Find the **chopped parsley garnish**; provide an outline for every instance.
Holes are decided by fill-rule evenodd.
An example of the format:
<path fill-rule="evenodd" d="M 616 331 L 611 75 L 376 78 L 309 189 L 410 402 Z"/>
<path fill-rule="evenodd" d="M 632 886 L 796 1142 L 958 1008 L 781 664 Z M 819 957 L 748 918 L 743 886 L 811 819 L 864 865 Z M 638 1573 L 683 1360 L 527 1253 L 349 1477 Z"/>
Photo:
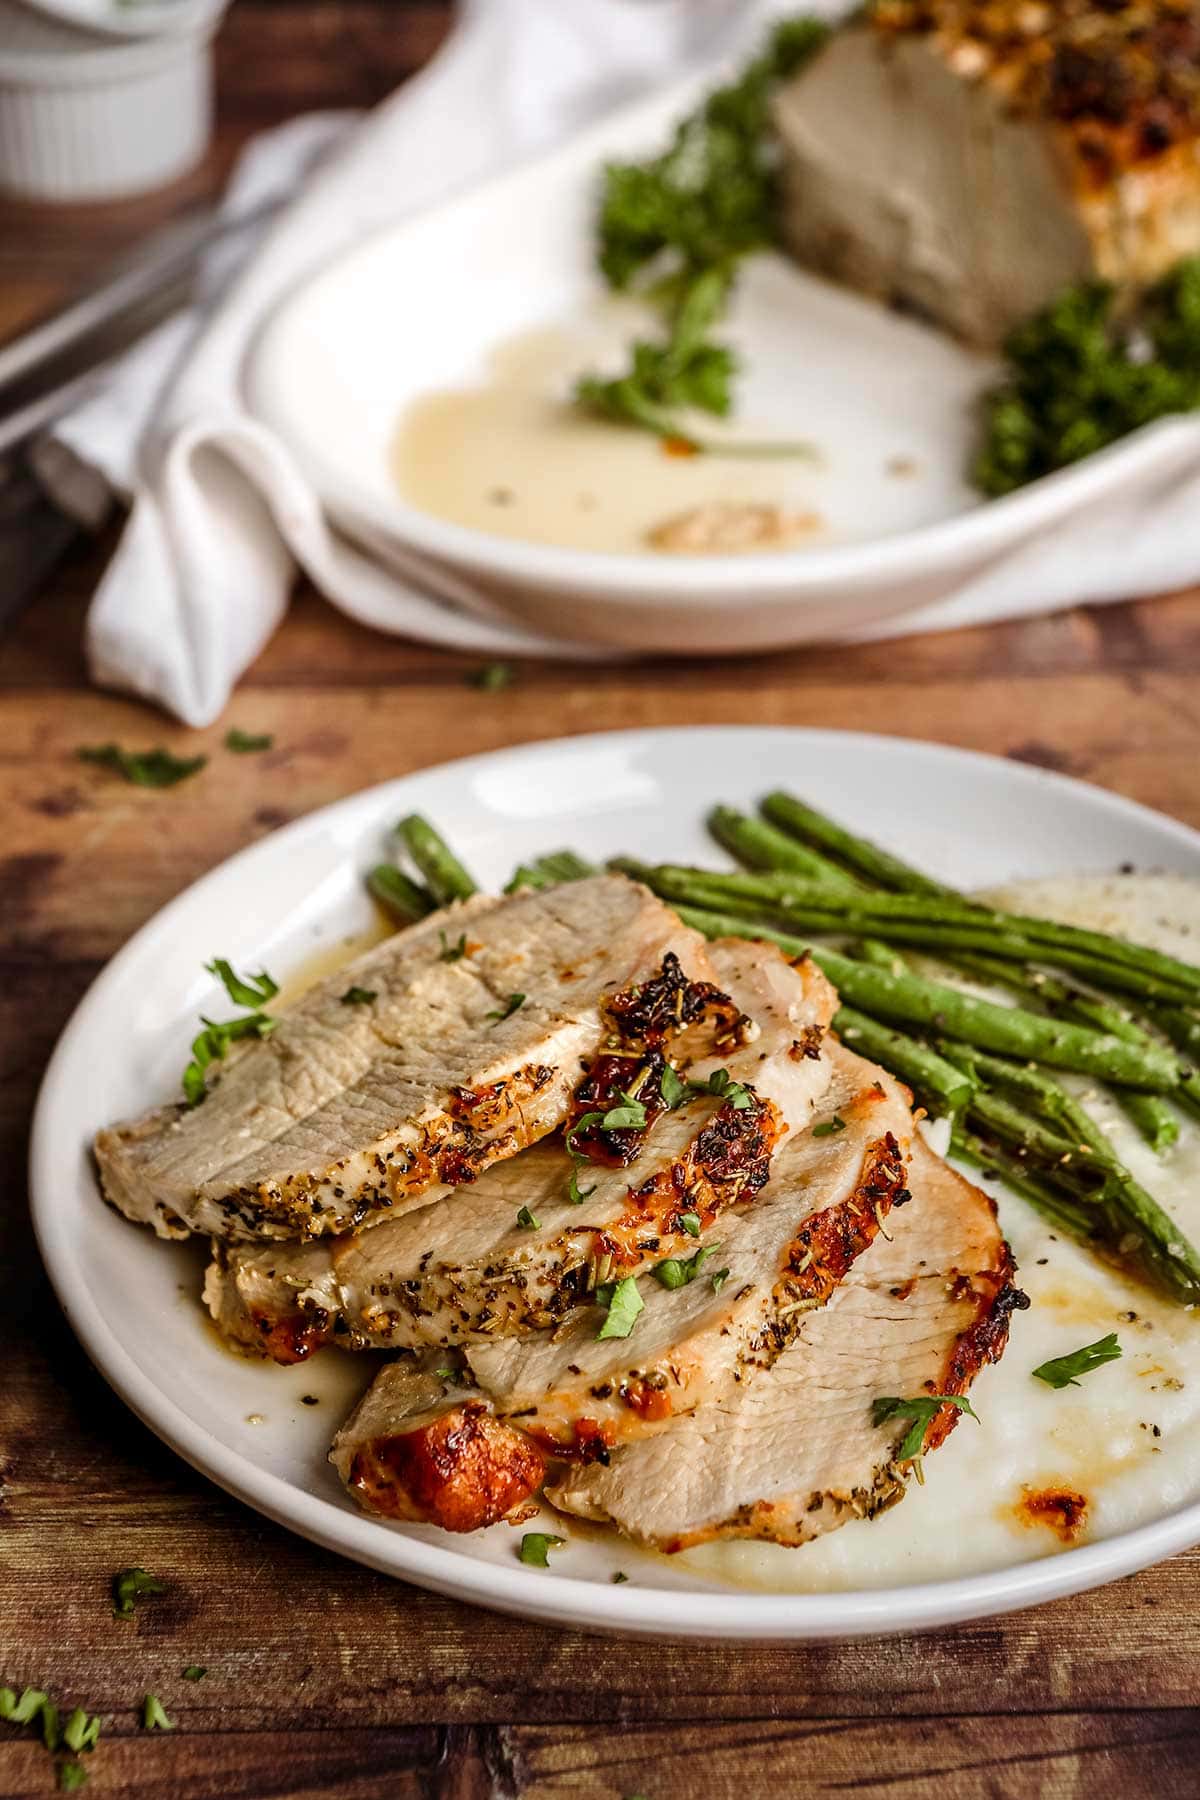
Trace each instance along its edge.
<path fill-rule="evenodd" d="M 625 1583 L 630 1579 L 624 1571 L 618 1570 L 613 1572 L 610 1578 L 612 1584 L 621 1584 Z"/>
<path fill-rule="evenodd" d="M 1006 373 L 1002 382 L 983 398 L 983 441 L 972 470 L 975 485 L 989 496 L 1002 495 L 1055 470 L 1074 463 L 1156 419 L 1200 408 L 1200 335 L 1200 257 L 1180 260 L 1131 313 L 1112 285 L 1090 281 L 1064 290 L 1051 304 L 1015 328 L 1005 344 Z"/>
<path fill-rule="evenodd" d="M 934 1395 L 909 1398 L 879 1397 L 874 1400 L 872 1410 L 872 1423 L 878 1426 L 895 1417 L 909 1418 L 911 1424 L 896 1453 L 897 1461 L 915 1461 L 919 1466 L 922 1446 L 928 1426 L 944 1405 L 950 1405 L 978 1420 L 978 1416 L 967 1398 L 961 1395 Z"/>
<path fill-rule="evenodd" d="M 269 751 L 274 745 L 274 735 L 248 733 L 234 726 L 227 733 L 224 741 L 226 749 L 236 754 L 247 754 Z"/>
<path fill-rule="evenodd" d="M 568 1182 L 567 1195 L 570 1204 L 581 1205 L 585 1199 L 595 1192 L 595 1184 L 589 1188 L 581 1190 L 578 1184 L 578 1171 L 573 1169 Z"/>
<path fill-rule="evenodd" d="M 701 1272 L 720 1245 L 714 1244 L 700 1248 L 688 1259 L 668 1258 L 655 1265 L 651 1272 L 661 1285 L 673 1291 L 691 1283 Z M 721 1279 L 727 1278 L 729 1271 L 725 1269 Z"/>
<path fill-rule="evenodd" d="M 746 1087 L 731 1078 L 727 1069 L 722 1068 L 713 1072 L 704 1084 L 693 1084 L 696 1092 L 705 1092 L 727 1101 L 737 1110 L 745 1110 L 751 1103 L 751 1097 Z"/>
<path fill-rule="evenodd" d="M 679 1215 L 679 1223 L 682 1229 L 689 1235 L 693 1237 L 698 1237 L 701 1229 L 701 1220 L 699 1215 L 693 1211 Z"/>
<path fill-rule="evenodd" d="M 452 963 L 462 959 L 466 953 L 467 940 L 464 932 L 455 943 L 449 943 L 445 930 L 439 930 L 439 936 L 441 947 L 438 960 L 448 963 Z"/>
<path fill-rule="evenodd" d="M 483 692 L 492 693 L 502 691 L 511 685 L 514 678 L 514 672 L 510 664 L 498 661 L 484 665 L 467 676 L 467 684 Z"/>
<path fill-rule="evenodd" d="M 671 1110 L 676 1110 L 689 1095 L 690 1085 L 682 1079 L 674 1067 L 668 1063 L 664 1065 L 660 1079 L 660 1091 L 663 1102 Z"/>
<path fill-rule="evenodd" d="M 523 1205 L 516 1214 L 516 1223 L 523 1228 L 534 1230 L 540 1229 L 540 1220 L 535 1216 L 527 1205 Z"/>
<path fill-rule="evenodd" d="M 204 965 L 207 972 L 212 973 L 220 979 L 230 999 L 236 1004 L 254 1008 L 260 1007 L 278 994 L 279 986 L 266 971 L 260 971 L 257 976 L 239 977 L 227 959 L 219 957 Z"/>
<path fill-rule="evenodd" d="M 191 758 L 178 758 L 162 747 L 140 753 L 125 751 L 112 742 L 99 746 L 81 747 L 77 753 L 80 760 L 108 768 L 132 784 L 149 788 L 164 788 L 172 786 L 197 773 L 206 766 L 208 758 L 203 753 Z"/>
<path fill-rule="evenodd" d="M 372 1004 L 377 997 L 377 992 L 353 984 L 341 997 L 341 1004 L 359 1006 Z"/>
<path fill-rule="evenodd" d="M 728 1102 L 736 1110 L 745 1110 L 753 1104 L 753 1096 L 749 1088 L 733 1079 L 726 1068 L 718 1069 L 702 1081 L 681 1078 L 676 1070 L 668 1064 L 664 1068 L 660 1081 L 660 1090 L 665 1104 L 672 1110 L 676 1110 L 688 1097 L 710 1095 Z"/>
<path fill-rule="evenodd" d="M 576 1136 L 594 1125 L 604 1125 L 605 1114 L 597 1109 L 583 1113 L 565 1134 L 564 1143 L 570 1155 L 577 1161 L 585 1161 L 589 1160 L 586 1154 L 577 1148 L 575 1142 Z"/>
<path fill-rule="evenodd" d="M 1118 1341 L 1117 1333 L 1113 1332 L 1097 1341 L 1058 1358 L 1049 1360 L 1032 1371 L 1033 1377 L 1056 1389 L 1079 1384 L 1078 1378 L 1109 1362 L 1120 1359 L 1123 1353 Z"/>
<path fill-rule="evenodd" d="M 628 370 L 611 380 L 585 375 L 576 386 L 576 403 L 601 416 L 618 419 L 698 449 L 706 446 L 678 425 L 676 411 L 689 407 L 722 417 L 731 410 L 735 358 L 729 348 L 708 336 L 725 308 L 740 258 L 772 242 L 777 234 L 777 161 L 770 124 L 770 103 L 777 85 L 796 73 L 828 36 L 828 26 L 816 19 L 802 18 L 775 25 L 762 51 L 734 83 L 716 90 L 678 126 L 668 150 L 641 163 L 612 163 L 606 167 L 598 228 L 598 261 L 605 278 L 614 289 L 640 288 L 666 313 L 666 341 L 634 343 Z"/>
<path fill-rule="evenodd" d="M 207 1666 L 192 1664 L 184 1668 L 182 1672 L 182 1679 L 194 1682 L 203 1679 L 207 1673 Z"/>
<path fill-rule="evenodd" d="M 203 1029 L 192 1042 L 192 1059 L 185 1069 L 182 1078 L 183 1091 L 189 1106 L 194 1107 L 204 1099 L 206 1092 L 205 1072 L 212 1062 L 224 1059 L 230 1043 L 249 1036 L 266 1037 L 276 1028 L 277 1021 L 265 1013 L 256 1012 L 234 1020 L 214 1022 L 201 1015 Z"/>
<path fill-rule="evenodd" d="M 513 1015 L 525 1003 L 526 995 L 522 993 L 512 993 L 508 997 L 503 1007 L 488 1012 L 485 1016 L 488 1020 L 494 1023 L 503 1022 Z"/>
<path fill-rule="evenodd" d="M 112 1584 L 113 1607 L 114 1617 L 129 1618 L 133 1616 L 136 1603 L 145 1597 L 161 1594 L 166 1591 L 165 1584 L 138 1567 L 123 1569 L 114 1576 Z"/>
<path fill-rule="evenodd" d="M 85 1785 L 88 1779 L 88 1771 L 81 1762 L 66 1760 L 59 1765 L 58 1780 L 59 1791 L 68 1792 L 77 1791 Z"/>
<path fill-rule="evenodd" d="M 639 1316 L 645 1308 L 635 1277 L 627 1276 L 611 1285 L 611 1291 L 606 1287 L 597 1289 L 597 1297 L 607 1308 L 606 1317 L 597 1334 L 598 1339 L 623 1339 L 630 1335 Z M 603 1293 L 607 1300 L 600 1298 Z"/>
<path fill-rule="evenodd" d="M 548 1553 L 552 1550 L 564 1546 L 566 1539 L 554 1534 L 538 1532 L 530 1532 L 523 1535 L 519 1550 L 519 1558 L 523 1563 L 535 1566 L 548 1567 Z"/>
<path fill-rule="evenodd" d="M 837 1134 L 846 1129 L 846 1121 L 836 1114 L 831 1119 L 813 1127 L 811 1134 L 814 1138 L 820 1138 Z"/>
<path fill-rule="evenodd" d="M 643 1102 L 627 1092 L 622 1092 L 622 1105 L 613 1107 L 604 1113 L 602 1120 L 602 1128 L 606 1130 L 618 1130 L 627 1129 L 640 1130 L 645 1129 L 647 1122 L 646 1108 Z"/>
<path fill-rule="evenodd" d="M 714 1293 L 719 1293 L 724 1284 L 728 1279 L 731 1271 L 728 1267 L 721 1270 L 713 1272 L 710 1279 Z"/>
<path fill-rule="evenodd" d="M 159 1698 L 152 1694 L 147 1694 L 144 1699 L 142 1713 L 142 1729 L 168 1731 L 175 1730 L 175 1724 L 168 1717 Z"/>

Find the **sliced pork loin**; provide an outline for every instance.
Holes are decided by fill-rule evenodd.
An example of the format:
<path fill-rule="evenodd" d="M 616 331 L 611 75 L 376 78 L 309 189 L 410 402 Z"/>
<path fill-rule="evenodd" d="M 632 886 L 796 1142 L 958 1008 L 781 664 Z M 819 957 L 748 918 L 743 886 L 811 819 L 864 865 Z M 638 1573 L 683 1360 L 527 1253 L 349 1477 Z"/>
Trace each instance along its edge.
<path fill-rule="evenodd" d="M 823 1308 L 805 1319 L 793 1343 L 767 1372 L 676 1422 L 669 1432 L 616 1450 L 608 1465 L 570 1466 L 548 1488 L 547 1498 L 567 1512 L 611 1523 L 641 1543 L 672 1552 L 716 1537 L 751 1537 L 797 1546 L 854 1518 L 871 1518 L 903 1497 L 913 1464 L 897 1462 L 897 1451 L 912 1421 L 897 1414 L 878 1427 L 872 1420 L 876 1399 L 965 1393 L 982 1365 L 998 1359 L 1006 1344 L 1011 1310 L 1028 1303 L 1012 1286 L 1013 1266 L 990 1200 L 916 1140 L 908 1170 L 912 1202 L 894 1215 L 891 1241 L 879 1236 Z M 944 1405 L 927 1425 L 923 1452 L 935 1450 L 959 1419 L 958 1409 Z"/>
<path fill-rule="evenodd" d="M 660 1110 L 647 1132 L 597 1133 L 587 1126 L 572 1141 L 600 1157 L 627 1150 L 634 1160 L 571 1162 L 560 1146 L 540 1145 L 489 1171 L 450 1202 L 421 1208 L 355 1235 L 303 1246 L 219 1245 L 204 1288 L 206 1300 L 221 1330 L 245 1348 L 293 1362 L 332 1337 L 351 1347 L 402 1347 L 484 1341 L 558 1322 L 599 1281 L 628 1274 L 675 1253 L 690 1253 L 709 1235 L 728 1205 L 751 1200 L 767 1179 L 772 1154 L 822 1101 L 833 1067 L 821 1050 L 837 997 L 813 963 L 792 966 L 774 947 L 729 939 L 710 947 L 715 980 L 756 1027 L 751 1042 L 689 1065 L 689 1077 L 700 1086 L 719 1069 L 747 1093 L 693 1095 L 674 1111 Z M 649 1103 L 662 1094 L 662 1060 L 652 1054 L 620 1062 L 619 1085 Z M 572 1105 L 575 1116 L 595 1110 L 598 1082 L 610 1080 L 616 1058 L 603 1054 Z"/>
<path fill-rule="evenodd" d="M 710 969 L 704 942 L 647 890 L 621 876 L 601 875 L 541 892 L 475 899 L 422 920 L 320 983 L 279 1016 L 277 1029 L 218 1064 L 208 1095 L 200 1106 L 172 1105 L 99 1133 L 95 1147 L 105 1194 L 120 1211 L 170 1237 L 198 1230 L 219 1238 L 298 1238 L 345 1231 L 463 1183 L 561 1124 L 582 1067 L 618 1023 L 623 1034 L 645 1023 L 645 1010 L 630 999 L 616 1022 L 604 1012 L 604 1002 L 650 981 L 674 957 L 686 976 L 706 981 Z M 344 1004 L 351 985 L 372 993 L 369 1004 Z M 663 984 L 678 997 L 680 982 Z"/>
<path fill-rule="evenodd" d="M 913 1128 L 908 1092 L 881 1069 L 833 1043 L 828 1053 L 834 1075 L 818 1110 L 821 1121 L 794 1136 L 775 1159 L 769 1184 L 755 1203 L 722 1219 L 717 1242 L 683 1261 L 677 1254 L 664 1272 L 684 1285 L 665 1288 L 653 1273 L 638 1283 L 643 1306 L 627 1338 L 600 1337 L 606 1314 L 597 1304 L 578 1309 L 556 1332 L 468 1347 L 466 1364 L 499 1413 L 521 1422 L 525 1430 L 571 1454 L 601 1441 L 610 1449 L 630 1438 L 664 1430 L 682 1415 L 760 1376 L 782 1354 L 886 1224 L 890 1211 L 908 1202 L 907 1155 Z"/>
<path fill-rule="evenodd" d="M 495 1418 L 482 1396 L 459 1387 L 449 1374 L 438 1375 L 434 1357 L 422 1362 L 406 1357 L 384 1366 L 335 1440 L 330 1457 L 350 1492 L 367 1510 L 389 1518 L 432 1523 L 454 1532 L 473 1531 L 508 1517 L 531 1499 L 543 1482 L 547 1457 L 527 1435 Z"/>
<path fill-rule="evenodd" d="M 458 1517 L 488 1516 L 490 1493 L 504 1490 L 516 1431 L 543 1453 L 585 1464 L 623 1463 L 629 1440 L 657 1432 L 673 1443 L 682 1417 L 766 1376 L 886 1224 L 892 1209 L 908 1204 L 906 1149 L 914 1131 L 906 1092 L 880 1069 L 834 1044 L 830 1050 L 834 1079 L 822 1103 L 822 1120 L 793 1136 L 776 1161 L 770 1186 L 757 1201 L 722 1220 L 722 1242 L 691 1281 L 672 1290 L 649 1278 L 640 1283 L 644 1306 L 627 1338 L 600 1338 L 606 1315 L 599 1305 L 580 1307 L 558 1330 L 466 1350 L 443 1362 L 441 1394 L 429 1385 L 420 1390 L 419 1422 L 414 1426 L 408 1363 L 387 1367 L 334 1446 L 333 1459 L 364 1508 L 404 1517 L 426 1502 L 405 1485 L 424 1467 L 426 1442 L 437 1442 L 440 1469 L 447 1480 L 457 1446 L 466 1465 L 453 1481 Z M 476 1423 L 459 1434 L 465 1407 Z M 464 1500 L 472 1482 L 479 1495 L 474 1507 Z M 492 1444 L 500 1463 L 494 1471 L 488 1461 Z"/>

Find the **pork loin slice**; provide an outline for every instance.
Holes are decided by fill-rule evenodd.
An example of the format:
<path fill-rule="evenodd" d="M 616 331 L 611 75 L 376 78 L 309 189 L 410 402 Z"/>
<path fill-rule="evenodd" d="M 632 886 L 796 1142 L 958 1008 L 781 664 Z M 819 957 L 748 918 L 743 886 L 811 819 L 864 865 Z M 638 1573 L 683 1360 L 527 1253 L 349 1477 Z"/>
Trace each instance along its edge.
<path fill-rule="evenodd" d="M 120 1211 L 170 1237 L 197 1230 L 219 1238 L 298 1238 L 346 1230 L 463 1182 L 554 1129 L 562 1120 L 582 1066 L 612 1027 L 601 1010 L 605 999 L 647 981 L 674 955 L 689 976 L 705 979 L 710 969 L 703 941 L 647 890 L 621 876 L 601 875 L 542 892 L 522 892 L 504 899 L 475 898 L 400 933 L 319 984 L 281 1014 L 275 1031 L 222 1063 L 201 1106 L 171 1105 L 98 1134 L 96 1152 L 105 1194 Z M 374 993 L 370 1004 L 346 1005 L 342 997 L 352 984 Z M 465 955 L 449 961 L 442 952 L 465 934 Z"/>
<path fill-rule="evenodd" d="M 757 1028 L 751 1043 L 690 1065 L 690 1078 L 700 1083 L 719 1067 L 754 1090 L 748 1105 L 704 1094 L 657 1118 L 629 1167 L 581 1162 L 575 1171 L 582 1204 L 570 1199 L 572 1164 L 560 1145 L 540 1145 L 489 1171 L 452 1200 L 392 1218 L 356 1235 L 292 1248 L 218 1243 L 205 1285 L 205 1300 L 219 1327 L 239 1345 L 287 1362 L 298 1360 L 335 1335 L 347 1347 L 407 1347 L 425 1343 L 465 1343 L 554 1324 L 600 1280 L 637 1271 L 662 1257 L 695 1251 L 728 1205 L 752 1199 L 767 1178 L 771 1157 L 793 1127 L 802 1127 L 829 1084 L 832 1065 L 821 1049 L 837 996 L 813 963 L 793 967 L 773 946 L 728 940 L 710 946 L 714 979 Z M 631 1062 L 624 1085 L 637 1080 L 638 1062 Z"/>
<path fill-rule="evenodd" d="M 563 1511 L 610 1522 L 641 1543 L 673 1552 L 715 1537 L 752 1537 L 797 1546 L 854 1518 L 869 1518 L 903 1498 L 913 1465 L 897 1463 L 897 1450 L 912 1421 L 897 1416 L 876 1427 L 872 1408 L 877 1398 L 966 1392 L 980 1368 L 1003 1353 L 1011 1310 L 1028 1302 L 1012 1287 L 1013 1265 L 989 1199 L 935 1156 L 918 1137 L 909 1164 L 911 1203 L 893 1215 L 891 1242 L 880 1235 L 822 1309 L 804 1320 L 794 1342 L 767 1372 L 676 1422 L 669 1432 L 630 1444 L 614 1453 L 608 1466 L 572 1466 L 548 1488 L 547 1497 Z M 958 1409 L 946 1406 L 928 1423 L 923 1452 L 936 1449 L 959 1419 Z"/>
<path fill-rule="evenodd" d="M 330 1457 L 351 1494 L 367 1510 L 388 1518 L 431 1523 L 453 1532 L 472 1531 L 504 1519 L 530 1500 L 544 1479 L 546 1456 L 526 1435 L 495 1418 L 483 1398 L 434 1370 L 435 1357 L 421 1362 L 404 1357 L 383 1367 L 334 1441 Z"/>
<path fill-rule="evenodd" d="M 1016 9 L 965 0 L 940 6 L 892 5 L 842 29 L 781 93 L 775 111 L 782 148 L 783 239 L 799 260 L 874 296 L 905 303 L 982 348 L 998 346 L 1013 327 L 1072 283 L 1096 277 L 1134 291 L 1200 248 L 1200 114 L 1194 100 L 1200 64 L 1194 21 L 1170 20 L 1170 8 L 1074 4 L 1035 7 L 1031 33 L 1013 23 Z"/>
<path fill-rule="evenodd" d="M 571 1453 L 600 1439 L 610 1448 L 634 1437 L 665 1430 L 681 1415 L 713 1401 L 770 1368 L 882 1229 L 892 1208 L 907 1203 L 907 1153 L 913 1128 L 909 1094 L 882 1069 L 834 1043 L 828 1050 L 833 1079 L 820 1104 L 820 1123 L 794 1136 L 774 1160 L 770 1182 L 755 1204 L 720 1221 L 719 1242 L 700 1251 L 701 1263 L 683 1262 L 686 1285 L 667 1289 L 651 1274 L 638 1284 L 644 1307 L 627 1338 L 600 1338 L 605 1312 L 597 1305 L 579 1308 L 555 1333 L 468 1347 L 467 1365 L 500 1414 L 520 1421 L 525 1430 Z M 678 1256 L 669 1272 L 678 1280 Z"/>

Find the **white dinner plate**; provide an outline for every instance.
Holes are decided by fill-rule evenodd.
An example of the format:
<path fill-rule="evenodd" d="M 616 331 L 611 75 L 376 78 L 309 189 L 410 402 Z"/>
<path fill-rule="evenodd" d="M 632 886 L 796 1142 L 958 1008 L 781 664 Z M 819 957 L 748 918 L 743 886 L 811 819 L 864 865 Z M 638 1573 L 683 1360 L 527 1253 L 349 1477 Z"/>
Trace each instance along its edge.
<path fill-rule="evenodd" d="M 825 531 L 797 549 L 740 555 L 677 555 L 554 547 L 451 522 L 403 498 L 393 471 L 395 430 L 403 412 L 433 392 L 477 387 L 525 335 L 547 327 L 579 345 L 547 361 L 543 403 L 566 401 L 573 375 L 593 366 L 616 370 L 634 326 L 603 308 L 593 245 L 597 181 L 604 162 L 653 152 L 717 76 L 711 69 L 606 118 L 552 153 L 377 233 L 324 266 L 283 301 L 253 342 L 241 377 L 247 406 L 289 449 L 332 520 L 398 574 L 461 602 L 464 587 L 481 616 L 501 615 L 544 636 L 635 651 L 716 654 L 840 638 L 954 597 L 972 597 L 985 618 L 998 612 L 997 593 L 1037 592 L 1047 605 L 1178 586 L 1195 571 L 1178 563 L 1187 522 L 1178 516 L 1200 469 L 1200 424 L 1170 419 L 1008 497 L 984 503 L 966 481 L 978 391 L 995 377 L 994 365 L 939 332 L 807 274 L 775 254 L 748 259 L 725 334 L 739 352 L 738 428 L 756 439 L 811 439 L 821 463 L 776 461 L 753 497 L 778 498 L 825 521 Z M 663 451 L 647 433 L 625 431 L 626 488 L 654 491 Z M 514 478 L 501 453 L 485 488 Z M 549 429 L 540 467 L 556 466 L 561 456 Z M 486 443 L 490 430 L 477 421 L 460 429 Z M 738 498 L 739 463 L 721 465 Z M 532 465 L 517 479 L 538 481 Z"/>
<path fill-rule="evenodd" d="M 450 1595 L 549 1622 L 635 1634 L 796 1640 L 917 1629 L 1009 1610 L 1109 1581 L 1200 1541 L 1200 1504 L 1177 1505 L 1139 1528 L 1011 1568 L 891 1589 L 802 1593 L 741 1590 L 574 1521 L 548 1572 L 518 1562 L 514 1530 L 502 1524 L 467 1538 L 369 1519 L 346 1497 L 325 1458 L 330 1437 L 363 1385 L 372 1360 L 327 1353 L 293 1369 L 241 1359 L 224 1351 L 198 1305 L 202 1246 L 164 1244 L 102 1205 L 88 1150 L 96 1128 L 174 1096 L 199 1013 L 215 1004 L 214 984 L 202 966 L 216 954 L 287 980 L 301 975 L 373 923 L 361 876 L 381 855 L 394 820 L 415 808 L 436 821 L 484 885 L 500 885 L 523 858 L 569 844 L 595 860 L 623 850 L 643 857 L 712 858 L 702 819 L 716 800 L 748 806 L 770 786 L 785 785 L 954 884 L 983 885 L 1058 872 L 1110 870 L 1124 861 L 1200 876 L 1200 836 L 1180 824 L 1097 789 L 1007 761 L 921 743 L 836 732 L 719 727 L 588 735 L 481 756 L 383 784 L 329 806 L 244 850 L 177 898 L 142 929 L 100 975 L 66 1029 L 43 1082 L 31 1147 L 33 1214 L 42 1254 L 65 1312 L 92 1359 L 122 1398 L 155 1433 L 220 1486 L 301 1535 L 368 1565 Z"/>

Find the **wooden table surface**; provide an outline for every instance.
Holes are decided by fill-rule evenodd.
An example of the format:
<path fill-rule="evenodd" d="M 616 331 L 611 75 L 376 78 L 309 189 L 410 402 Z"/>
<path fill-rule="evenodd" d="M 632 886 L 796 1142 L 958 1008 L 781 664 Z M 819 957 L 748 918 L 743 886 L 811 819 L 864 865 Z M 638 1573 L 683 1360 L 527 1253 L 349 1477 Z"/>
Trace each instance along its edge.
<path fill-rule="evenodd" d="M 402 1800 L 724 1799 L 854 1792 L 916 1800 L 1086 1800 L 1200 1795 L 1200 1551 L 1089 1596 L 928 1636 L 800 1648 L 657 1647 L 538 1628 L 426 1595 L 314 1550 L 227 1498 L 162 1447 L 104 1387 L 60 1318 L 32 1241 L 23 1187 L 27 1123 L 39 1076 L 62 1024 L 107 957 L 165 901 L 232 852 L 292 818 L 367 784 L 454 756 L 565 733 L 637 725 L 721 722 L 860 727 L 982 749 L 1076 774 L 1200 825 L 1200 592 L 892 645 L 598 671 L 531 665 L 500 695 L 471 690 L 462 658 L 362 632 L 305 592 L 217 727 L 192 733 L 87 685 L 79 644 L 85 603 L 111 545 L 81 548 L 0 647 L 0 1157 L 0 1684 L 35 1684 L 106 1717 L 88 1788 L 97 1795 Z M 222 113 L 217 149 L 201 174 L 154 202 L 61 214 L 10 205 L 0 213 L 0 335 L 49 302 L 100 256 L 217 179 L 248 132 L 307 106 L 370 102 L 434 49 L 444 24 L 441 6 L 242 2 L 221 39 Z M 78 745 L 107 741 L 213 750 L 230 721 L 277 738 L 268 756 L 218 759 L 205 778 L 162 793 L 137 790 L 75 759 Z M 52 1792 L 55 1773 L 40 1744 L 0 1726 L 0 1797 Z M 130 1624 L 113 1620 L 107 1590 L 114 1570 L 143 1564 L 167 1583 Z M 170 1736 L 139 1731 L 136 1710 L 147 1690 L 159 1694 L 179 1728 Z M 180 1679 L 191 1662 L 208 1666 L 203 1682 Z"/>

